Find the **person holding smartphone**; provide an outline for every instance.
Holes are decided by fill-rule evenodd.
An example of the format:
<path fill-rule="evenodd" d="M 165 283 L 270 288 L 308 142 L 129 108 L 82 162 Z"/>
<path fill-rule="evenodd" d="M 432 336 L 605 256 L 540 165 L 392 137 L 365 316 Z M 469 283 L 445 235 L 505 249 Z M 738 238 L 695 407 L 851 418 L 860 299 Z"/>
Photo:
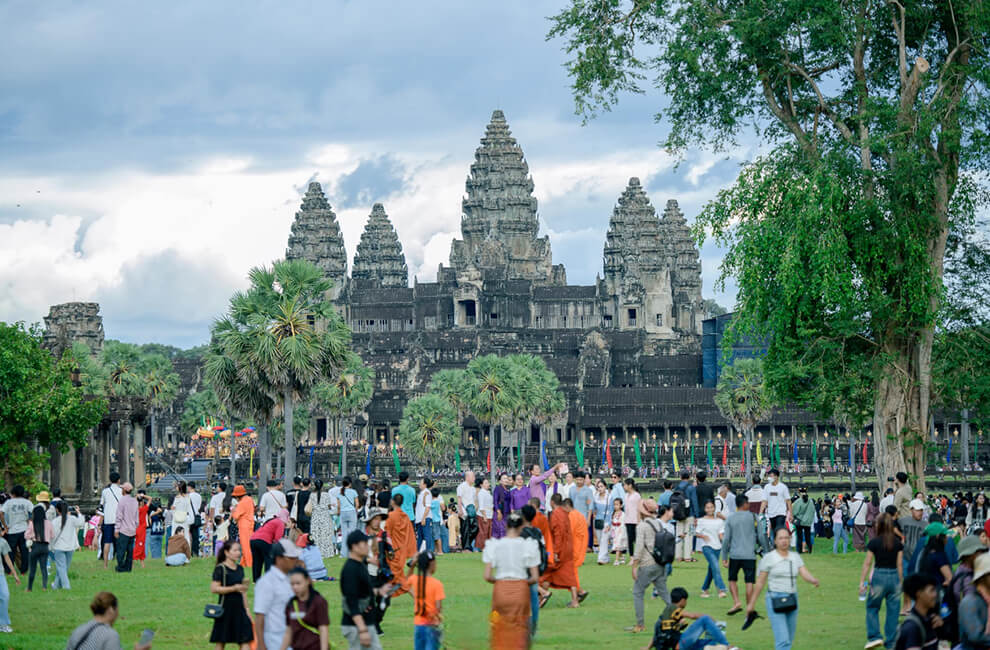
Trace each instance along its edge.
<path fill-rule="evenodd" d="M 115 595 L 109 592 L 98 592 L 89 606 L 93 614 L 93 618 L 74 629 L 69 638 L 65 650 L 82 650 L 86 648 L 122 648 L 119 635 L 113 626 L 119 616 L 119 608 L 118 601 Z M 139 641 L 134 644 L 134 650 L 151 650 L 153 634 L 152 630 L 145 630 Z"/>

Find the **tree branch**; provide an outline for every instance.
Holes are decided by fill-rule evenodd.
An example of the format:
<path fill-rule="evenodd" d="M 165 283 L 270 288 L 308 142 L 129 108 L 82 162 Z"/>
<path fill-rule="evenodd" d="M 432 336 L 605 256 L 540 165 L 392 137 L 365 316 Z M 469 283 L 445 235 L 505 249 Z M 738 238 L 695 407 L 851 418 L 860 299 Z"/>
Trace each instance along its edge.
<path fill-rule="evenodd" d="M 785 65 L 792 70 L 796 72 L 810 84 L 818 99 L 819 104 L 825 114 L 849 143 L 854 145 L 856 144 L 854 135 L 848 127 L 830 108 L 826 103 L 824 98 L 817 84 L 811 76 L 802 67 L 788 61 L 784 61 Z"/>
<path fill-rule="evenodd" d="M 791 114 L 779 104 L 775 96 L 766 71 L 758 67 L 757 69 L 760 78 L 764 96 L 771 111 L 794 135 L 800 145 L 805 151 L 811 155 L 817 155 L 817 150 L 793 115 Z"/>

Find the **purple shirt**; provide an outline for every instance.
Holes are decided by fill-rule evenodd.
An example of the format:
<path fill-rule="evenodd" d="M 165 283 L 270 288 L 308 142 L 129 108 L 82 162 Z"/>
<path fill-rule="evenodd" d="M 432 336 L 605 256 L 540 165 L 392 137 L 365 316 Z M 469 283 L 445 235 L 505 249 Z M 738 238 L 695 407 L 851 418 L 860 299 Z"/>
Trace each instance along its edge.
<path fill-rule="evenodd" d="M 496 512 L 501 512 L 503 517 L 503 521 L 505 520 L 512 510 L 511 503 L 511 492 L 499 484 L 495 486 L 493 492 L 494 508 Z"/>
<path fill-rule="evenodd" d="M 510 495 L 511 511 L 517 511 L 519 510 L 528 503 L 531 496 L 530 489 L 527 487 L 513 489 Z"/>
<path fill-rule="evenodd" d="M 135 536 L 138 525 L 139 506 L 137 501 L 133 496 L 125 495 L 120 498 L 117 508 L 115 530 L 122 535 Z"/>
<path fill-rule="evenodd" d="M 539 475 L 530 477 L 529 482 L 529 492 L 531 497 L 538 497 L 540 500 L 541 508 L 545 509 L 545 489 L 544 482 L 550 475 L 554 473 L 554 468 L 552 468 Z"/>

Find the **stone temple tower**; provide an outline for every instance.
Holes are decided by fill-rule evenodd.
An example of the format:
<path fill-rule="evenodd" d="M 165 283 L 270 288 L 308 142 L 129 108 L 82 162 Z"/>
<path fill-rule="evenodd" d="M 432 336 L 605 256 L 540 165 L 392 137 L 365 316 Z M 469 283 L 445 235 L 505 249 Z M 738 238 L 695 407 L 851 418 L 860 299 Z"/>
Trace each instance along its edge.
<path fill-rule="evenodd" d="M 668 200 L 660 224 L 665 250 L 665 255 L 670 265 L 671 286 L 673 301 L 672 309 L 673 327 L 687 336 L 701 334 L 701 322 L 704 312 L 701 292 L 702 288 L 701 269 L 699 250 L 676 200 Z"/>
<path fill-rule="evenodd" d="M 334 213 L 330 207 L 320 184 L 312 181 L 309 185 L 291 228 L 285 259 L 306 259 L 323 270 L 326 277 L 333 281 L 334 286 L 331 292 L 331 299 L 337 300 L 345 288 L 347 281 L 347 257 L 341 232 Z"/>
<path fill-rule="evenodd" d="M 512 136 L 502 111 L 495 110 L 478 147 L 466 183 L 466 196 L 462 202 L 461 239 L 452 241 L 450 263 L 460 278 L 463 273 L 495 271 L 507 280 L 529 280 L 539 286 L 567 284 L 563 265 L 553 265 L 549 237 L 538 237 L 537 199 L 533 196 L 534 185 L 521 148 Z"/>
<path fill-rule="evenodd" d="M 375 203 L 357 247 L 351 276 L 356 288 L 367 285 L 378 287 L 408 287 L 408 269 L 402 247 L 395 230 L 381 203 Z"/>
<path fill-rule="evenodd" d="M 46 327 L 43 336 L 43 345 L 58 357 L 76 342 L 84 342 L 94 356 L 102 351 L 104 340 L 104 329 L 99 303 L 71 302 L 51 306 L 49 313 L 44 319 Z"/>

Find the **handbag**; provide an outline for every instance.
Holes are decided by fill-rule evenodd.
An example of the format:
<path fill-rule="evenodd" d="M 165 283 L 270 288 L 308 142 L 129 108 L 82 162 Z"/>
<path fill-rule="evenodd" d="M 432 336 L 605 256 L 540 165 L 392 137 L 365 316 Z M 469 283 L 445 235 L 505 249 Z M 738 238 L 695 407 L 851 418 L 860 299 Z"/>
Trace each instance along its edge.
<path fill-rule="evenodd" d="M 594 528 L 597 530 L 603 530 L 604 528 L 604 524 L 605 524 L 604 520 L 599 519 L 595 519 L 597 520 L 594 520 Z"/>
<path fill-rule="evenodd" d="M 771 596 L 771 605 L 774 612 L 783 614 L 791 612 L 797 609 L 797 595 L 795 590 L 795 592 L 779 596 Z M 792 561 L 788 558 L 792 587 L 796 588 Z"/>
<path fill-rule="evenodd" d="M 210 619 L 217 619 L 223 616 L 224 612 L 224 608 L 219 602 L 222 602 L 222 595 L 218 595 L 218 605 L 210 603 L 205 605 L 204 609 L 203 616 Z M 224 566 L 223 571 L 222 586 L 226 586 L 225 582 L 227 570 Z"/>

